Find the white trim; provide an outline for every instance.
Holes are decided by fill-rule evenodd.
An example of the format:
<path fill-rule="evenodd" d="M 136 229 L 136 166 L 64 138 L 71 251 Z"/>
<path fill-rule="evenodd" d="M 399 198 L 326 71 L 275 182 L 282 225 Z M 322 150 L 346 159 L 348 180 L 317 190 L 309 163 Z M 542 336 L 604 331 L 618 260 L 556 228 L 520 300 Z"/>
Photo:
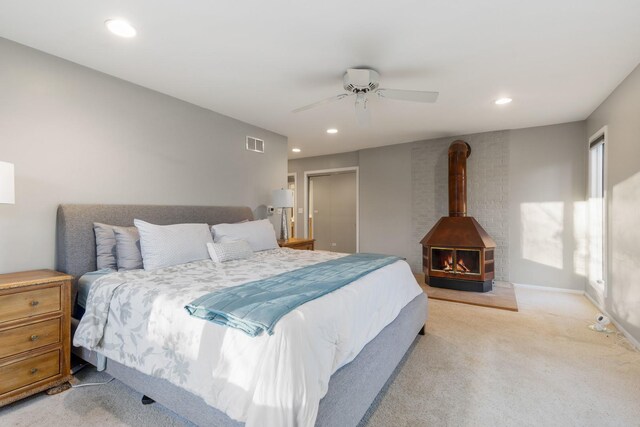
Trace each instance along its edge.
<path fill-rule="evenodd" d="M 574 294 L 581 295 L 585 294 L 585 290 L 579 290 L 567 288 L 550 287 L 546 286 L 526 284 L 513 283 L 514 287 L 519 288 L 529 289 L 554 292 Z"/>
<path fill-rule="evenodd" d="M 590 146 L 590 144 L 601 136 L 604 135 L 605 143 L 607 139 L 608 127 L 609 126 L 605 125 L 593 134 L 589 139 L 588 143 Z"/>
<path fill-rule="evenodd" d="M 599 310 L 605 315 L 610 318 L 611 321 L 614 325 L 625 337 L 636 349 L 640 350 L 640 342 L 636 339 L 612 316 L 604 309 L 604 307 L 597 303 L 589 294 L 585 292 L 586 298 Z"/>
<path fill-rule="evenodd" d="M 359 178 L 359 166 L 348 167 L 307 171 L 304 172 L 304 193 L 303 202 L 304 216 L 303 221 L 305 238 L 308 238 L 309 233 L 308 226 L 308 208 L 309 204 L 308 197 L 308 180 L 310 176 L 319 175 L 330 173 L 355 171 L 356 177 L 356 252 L 360 252 L 360 202 L 359 197 L 360 193 Z"/>
<path fill-rule="evenodd" d="M 609 234 L 608 215 L 608 182 L 607 178 L 608 170 L 608 127 L 606 124 L 596 132 L 588 139 L 587 148 L 587 185 L 586 192 L 587 209 L 586 213 L 588 216 L 588 209 L 590 186 L 589 182 L 591 177 L 590 162 L 590 146 L 592 142 L 603 136 L 604 155 L 603 176 L 603 196 L 604 200 L 603 223 L 603 268 L 604 282 L 603 292 L 591 285 L 589 274 L 589 256 L 587 252 L 587 269 L 586 286 L 592 289 L 599 294 L 602 299 L 606 301 L 608 297 L 610 284 L 608 270 L 608 238 Z M 589 231 L 587 222 L 586 236 L 588 248 L 590 244 L 588 238 Z"/>
<path fill-rule="evenodd" d="M 298 233 L 298 219 L 297 215 L 298 203 L 298 195 L 297 176 L 297 172 L 287 173 L 287 189 L 288 187 L 288 178 L 292 176 L 294 177 L 294 184 L 295 188 L 294 193 L 294 207 L 292 211 L 293 213 L 291 218 L 294 223 L 294 236 L 290 237 L 297 237 Z"/>

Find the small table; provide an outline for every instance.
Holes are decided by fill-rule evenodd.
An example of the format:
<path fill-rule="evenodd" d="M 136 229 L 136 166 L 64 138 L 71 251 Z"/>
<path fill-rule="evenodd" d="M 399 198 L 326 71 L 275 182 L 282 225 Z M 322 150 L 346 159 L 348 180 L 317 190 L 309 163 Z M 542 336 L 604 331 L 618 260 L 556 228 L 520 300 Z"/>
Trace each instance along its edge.
<path fill-rule="evenodd" d="M 71 387 L 66 382 L 71 378 L 70 369 L 70 320 L 71 306 L 70 299 L 72 276 L 49 270 L 38 270 L 0 275 L 0 407 L 30 395 L 49 389 L 49 395 Z"/>
<path fill-rule="evenodd" d="M 287 240 L 278 240 L 279 247 L 283 247 L 300 250 L 309 250 L 314 251 L 314 245 L 315 239 L 309 239 L 291 238 Z"/>

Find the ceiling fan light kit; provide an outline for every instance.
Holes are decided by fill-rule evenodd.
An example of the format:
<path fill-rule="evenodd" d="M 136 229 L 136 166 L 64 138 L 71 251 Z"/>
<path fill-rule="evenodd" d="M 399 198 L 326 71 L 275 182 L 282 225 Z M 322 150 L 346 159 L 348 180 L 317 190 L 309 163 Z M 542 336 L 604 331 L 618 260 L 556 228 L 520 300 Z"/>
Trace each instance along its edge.
<path fill-rule="evenodd" d="M 347 93 L 340 94 L 293 110 L 294 113 L 303 111 L 323 105 L 342 100 L 347 97 L 355 96 L 355 108 L 357 121 L 362 126 L 369 126 L 371 122 L 371 115 L 370 110 L 367 105 L 371 92 L 380 98 L 412 102 L 431 103 L 436 102 L 439 94 L 436 92 L 392 89 L 379 88 L 379 73 L 372 69 L 348 69 L 343 77 L 343 88 Z"/>

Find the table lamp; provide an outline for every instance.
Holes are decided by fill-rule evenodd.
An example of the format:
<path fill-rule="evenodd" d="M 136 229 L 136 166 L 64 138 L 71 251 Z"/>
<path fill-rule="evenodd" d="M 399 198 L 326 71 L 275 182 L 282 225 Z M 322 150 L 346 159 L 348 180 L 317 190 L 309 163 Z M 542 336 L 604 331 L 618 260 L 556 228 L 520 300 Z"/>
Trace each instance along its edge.
<path fill-rule="evenodd" d="M 15 196 L 14 173 L 14 165 L 11 163 L 0 161 L 0 204 L 15 204 Z"/>

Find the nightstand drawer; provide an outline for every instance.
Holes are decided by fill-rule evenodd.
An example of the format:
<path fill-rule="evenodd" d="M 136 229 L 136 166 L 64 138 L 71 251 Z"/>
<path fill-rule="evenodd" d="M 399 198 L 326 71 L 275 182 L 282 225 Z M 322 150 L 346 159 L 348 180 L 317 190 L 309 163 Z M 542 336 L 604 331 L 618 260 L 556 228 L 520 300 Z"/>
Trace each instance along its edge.
<path fill-rule="evenodd" d="M 293 245 L 289 246 L 290 248 L 300 250 L 313 250 L 313 243 L 304 243 L 306 244 L 301 244 Z"/>
<path fill-rule="evenodd" d="M 60 318 L 30 324 L 5 330 L 0 332 L 0 342 L 3 344 L 0 347 L 0 358 L 13 355 L 59 342 L 60 342 Z"/>
<path fill-rule="evenodd" d="M 287 240 L 279 240 L 278 243 L 279 246 L 282 247 L 299 250 L 314 250 L 315 239 L 308 239 L 292 238 Z"/>
<path fill-rule="evenodd" d="M 9 364 L 0 367 L 0 395 L 60 374 L 60 350 L 56 350 L 33 357 Z"/>
<path fill-rule="evenodd" d="M 0 296 L 0 323 L 29 317 L 37 315 L 61 310 L 61 303 L 60 286 L 52 287 L 30 290 L 8 294 Z"/>

